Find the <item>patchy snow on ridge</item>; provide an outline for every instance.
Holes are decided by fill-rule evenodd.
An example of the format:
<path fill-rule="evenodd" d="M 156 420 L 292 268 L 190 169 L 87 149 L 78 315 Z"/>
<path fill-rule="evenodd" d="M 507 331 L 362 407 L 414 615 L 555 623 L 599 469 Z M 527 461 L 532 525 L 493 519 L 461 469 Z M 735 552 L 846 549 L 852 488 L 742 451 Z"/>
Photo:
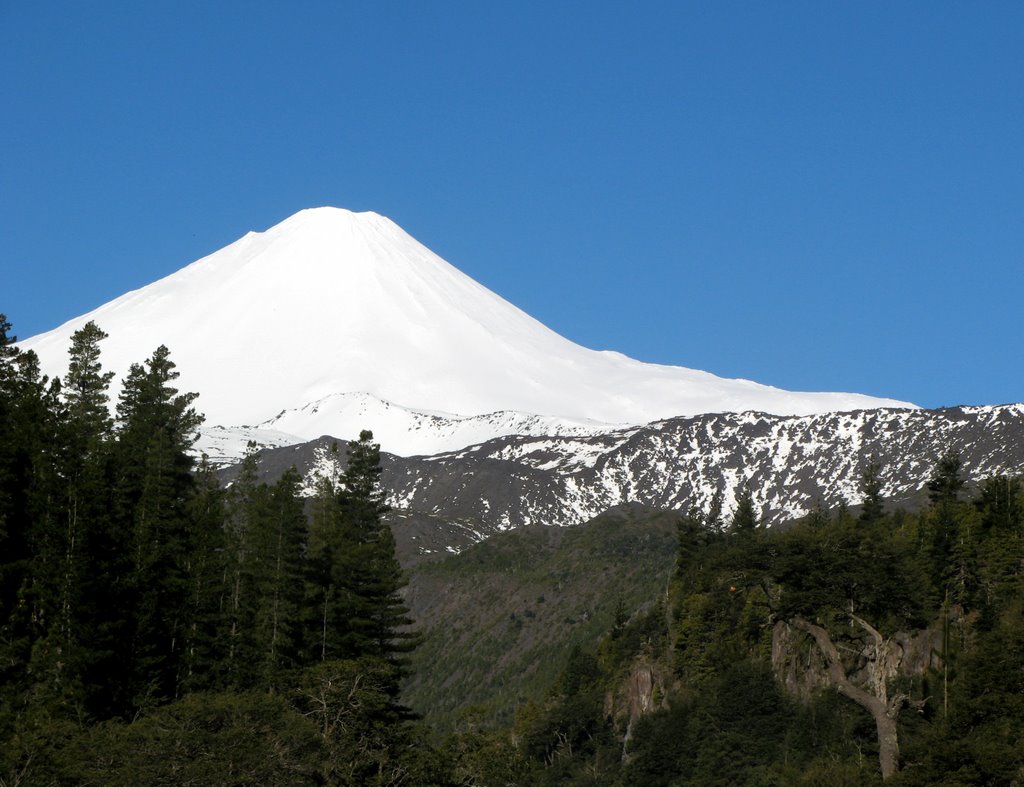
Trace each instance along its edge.
<path fill-rule="evenodd" d="M 327 434 L 344 439 L 356 439 L 362 429 L 372 430 L 375 440 L 388 452 L 406 456 L 434 454 L 484 442 L 497 437 L 519 434 L 526 435 L 592 436 L 604 433 L 620 426 L 547 416 L 540 416 L 511 411 L 503 411 L 471 416 L 408 409 L 365 393 L 345 393 L 332 395 L 293 410 L 284 411 L 260 424 L 259 428 L 295 434 Z"/>
<path fill-rule="evenodd" d="M 102 345 L 102 364 L 121 381 L 132 363 L 145 361 L 160 344 L 168 346 L 180 372 L 179 389 L 201 393 L 197 405 L 212 426 L 258 425 L 309 439 L 325 434 L 351 438 L 361 392 L 407 413 L 383 417 L 379 404 L 367 405 L 378 418 L 382 445 L 396 453 L 433 453 L 508 433 L 511 422 L 538 415 L 580 424 L 641 424 L 674 416 L 752 410 L 785 416 L 882 407 L 910 407 L 905 403 L 848 393 L 794 393 L 744 380 L 723 379 L 703 371 L 638 362 L 619 353 L 594 351 L 568 341 L 457 270 L 381 215 L 328 208 L 303 210 L 263 233 L 253 233 L 149 286 L 126 294 L 47 333 L 26 340 L 19 346 L 38 352 L 44 374 L 64 375 L 71 334 L 91 319 L 110 335 Z M 453 424 L 432 431 L 426 424 L 431 413 L 444 414 Z M 401 429 L 418 425 L 420 434 L 404 437 Z"/>
<path fill-rule="evenodd" d="M 771 525 L 808 513 L 818 502 L 827 507 L 862 503 L 861 477 L 869 462 L 880 461 L 883 497 L 907 501 L 925 487 L 939 457 L 948 450 L 958 450 L 963 461 L 963 478 L 972 484 L 997 474 L 1019 475 L 1024 467 L 1024 404 L 929 410 L 882 409 L 846 413 L 785 417 L 751 413 L 683 417 L 590 437 L 513 436 L 433 457 L 393 458 L 383 476 L 391 498 L 408 510 L 445 511 L 496 530 L 533 521 L 553 525 L 579 525 L 617 503 L 634 502 L 660 508 L 708 510 L 719 495 L 726 520 L 733 512 L 738 488 L 749 490 L 765 524 Z"/>

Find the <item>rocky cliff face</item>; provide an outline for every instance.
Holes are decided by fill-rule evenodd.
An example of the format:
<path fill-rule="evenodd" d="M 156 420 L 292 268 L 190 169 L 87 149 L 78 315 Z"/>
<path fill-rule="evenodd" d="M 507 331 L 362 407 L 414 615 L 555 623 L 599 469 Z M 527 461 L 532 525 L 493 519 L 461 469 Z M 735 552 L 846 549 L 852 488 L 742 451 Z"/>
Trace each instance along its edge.
<path fill-rule="evenodd" d="M 615 691 L 606 696 L 605 709 L 605 716 L 615 719 L 617 728 L 624 731 L 622 742 L 623 760 L 628 760 L 628 749 L 633 736 L 635 724 L 642 717 L 656 710 L 667 706 L 667 694 L 664 678 L 665 669 L 662 664 L 644 655 L 637 658 L 626 677 Z"/>

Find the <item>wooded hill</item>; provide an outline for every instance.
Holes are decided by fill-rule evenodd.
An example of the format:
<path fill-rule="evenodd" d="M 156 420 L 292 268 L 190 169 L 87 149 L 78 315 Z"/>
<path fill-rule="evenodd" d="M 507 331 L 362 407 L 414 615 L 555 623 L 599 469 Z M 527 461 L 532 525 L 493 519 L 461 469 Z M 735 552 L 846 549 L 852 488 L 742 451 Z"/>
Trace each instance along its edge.
<path fill-rule="evenodd" d="M 514 724 L 473 738 L 474 783 L 591 784 L 817 785 L 890 783 L 913 785 L 1018 784 L 1024 777 L 1024 494 L 1020 480 L 993 476 L 970 496 L 964 491 L 957 455 L 943 456 L 929 485 L 930 505 L 920 513 L 886 512 L 878 493 L 876 466 L 863 479 L 864 504 L 859 516 L 820 510 L 785 529 L 762 530 L 748 498 L 726 524 L 712 512 L 693 512 L 679 522 L 678 567 L 671 585 L 648 610 L 615 627 L 596 649 L 575 648 L 546 698 L 519 707 Z"/>
<path fill-rule="evenodd" d="M 593 648 L 619 619 L 651 603 L 667 586 L 674 570 L 678 513 L 633 506 L 619 506 L 584 525 L 568 528 L 532 526 L 498 534 L 442 560 L 421 562 L 410 571 L 405 597 L 422 639 L 412 657 L 413 673 L 405 688 L 404 699 L 438 730 L 451 731 L 468 711 L 481 720 L 511 722 L 515 707 L 546 692 L 556 679 L 559 666 L 573 646 Z"/>

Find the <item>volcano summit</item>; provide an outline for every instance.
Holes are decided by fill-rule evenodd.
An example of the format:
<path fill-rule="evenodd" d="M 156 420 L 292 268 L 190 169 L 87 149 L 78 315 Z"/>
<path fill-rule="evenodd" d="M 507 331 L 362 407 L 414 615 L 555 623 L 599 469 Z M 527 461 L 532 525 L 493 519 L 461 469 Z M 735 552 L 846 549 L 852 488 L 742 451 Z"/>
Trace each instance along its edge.
<path fill-rule="evenodd" d="M 724 379 L 703 371 L 638 362 L 619 353 L 586 349 L 562 337 L 454 268 L 383 216 L 325 207 L 301 211 L 262 233 L 253 233 L 157 282 L 124 295 L 49 332 L 27 339 L 20 346 L 38 352 L 45 374 L 64 375 L 71 334 L 91 319 L 110 335 L 102 346 L 102 363 L 121 380 L 131 363 L 144 361 L 160 343 L 168 346 L 180 372 L 180 389 L 200 392 L 197 408 L 206 414 L 208 434 L 212 425 L 270 428 L 302 440 L 329 434 L 346 439 L 370 427 L 387 450 L 397 454 L 433 453 L 512 433 L 582 433 L 684 415 L 752 410 L 784 416 L 912 405 L 848 393 L 794 393 L 740 379 Z"/>

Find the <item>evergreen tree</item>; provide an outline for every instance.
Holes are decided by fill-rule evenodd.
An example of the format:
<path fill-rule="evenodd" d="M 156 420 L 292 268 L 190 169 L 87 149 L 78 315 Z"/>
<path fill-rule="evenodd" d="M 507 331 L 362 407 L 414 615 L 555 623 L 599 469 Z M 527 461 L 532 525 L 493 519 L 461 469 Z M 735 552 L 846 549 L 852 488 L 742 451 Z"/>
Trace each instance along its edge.
<path fill-rule="evenodd" d="M 929 499 L 933 505 L 956 502 L 965 483 L 961 476 L 962 464 L 959 452 L 954 449 L 949 449 L 937 461 L 935 470 L 928 483 Z"/>
<path fill-rule="evenodd" d="M 966 484 L 961 476 L 962 464 L 958 451 L 949 450 L 940 457 L 928 485 L 930 505 L 923 534 L 926 538 L 925 551 L 929 558 L 934 591 L 938 598 L 944 598 L 946 603 L 961 603 L 964 599 L 964 591 L 963 574 L 966 569 L 964 565 L 970 545 L 963 540 L 971 537 L 963 528 L 962 518 L 966 511 L 960 500 L 960 493 Z"/>
<path fill-rule="evenodd" d="M 225 531 L 225 496 L 215 472 L 204 453 L 195 474 L 195 491 L 191 500 L 189 520 L 190 528 L 186 570 L 188 585 L 188 632 L 184 650 L 183 685 L 186 691 L 209 690 L 222 687 L 223 652 L 222 629 L 223 606 L 226 595 L 227 561 Z"/>
<path fill-rule="evenodd" d="M 111 419 L 107 408 L 110 373 L 102 373 L 99 344 L 107 335 L 92 321 L 73 334 L 69 355 L 69 368 L 64 385 L 55 385 L 49 390 L 61 396 L 48 398 L 53 411 L 51 442 L 52 481 L 40 496 L 45 502 L 32 525 L 31 605 L 38 632 L 34 642 L 30 669 L 41 703 L 73 716 L 85 705 L 94 710 L 101 705 L 102 681 L 96 675 L 96 666 L 109 655 L 109 640 L 102 615 L 106 608 L 104 590 L 111 585 L 113 575 L 105 561 L 110 555 L 111 469 L 110 457 Z"/>
<path fill-rule="evenodd" d="M 343 528 L 350 546 L 341 560 L 348 564 L 348 580 L 343 586 L 345 596 L 348 601 L 350 617 L 345 646 L 352 655 L 373 655 L 400 664 L 402 654 L 411 650 L 412 636 L 401 629 L 411 623 L 399 592 L 405 583 L 401 568 L 395 556 L 394 535 L 381 518 L 389 511 L 380 482 L 380 446 L 373 442 L 372 432 L 363 430 L 358 441 L 349 445 L 347 465 L 343 474 L 340 501 Z"/>
<path fill-rule="evenodd" d="M 677 578 L 681 582 L 685 581 L 684 577 L 691 580 L 699 575 L 694 566 L 706 550 L 710 540 L 720 535 L 718 529 L 708 529 L 708 524 L 712 514 L 718 522 L 719 514 L 713 513 L 706 515 L 697 510 L 692 510 L 689 514 L 681 517 L 677 525 L 677 534 L 678 542 L 676 569 Z"/>
<path fill-rule="evenodd" d="M 5 313 L 0 312 L 0 374 L 4 370 L 11 361 L 19 355 L 19 349 L 13 345 L 17 342 L 17 337 L 8 333 L 12 330 L 12 326 Z"/>
<path fill-rule="evenodd" d="M 299 495 L 301 478 L 294 467 L 287 470 L 271 489 L 263 488 L 266 506 L 257 519 L 255 583 L 257 607 L 254 625 L 261 684 L 271 688 L 283 672 L 299 664 L 302 644 L 300 621 L 303 597 L 303 549 L 306 541 L 307 527 L 303 503 Z"/>
<path fill-rule="evenodd" d="M 305 606 L 308 618 L 304 627 L 306 638 L 303 649 L 311 661 L 325 661 L 338 655 L 336 630 L 339 619 L 339 611 L 337 607 L 338 589 L 335 583 L 337 578 L 333 568 L 336 555 L 343 553 L 342 531 L 338 496 L 340 489 L 340 477 L 336 471 L 338 448 L 335 442 L 328 458 L 329 473 L 318 473 L 315 480 L 315 493 L 312 504 L 307 550 Z"/>
<path fill-rule="evenodd" d="M 25 473 L 31 464 L 26 437 L 19 427 L 19 408 L 24 386 L 20 385 L 17 363 L 20 353 L 13 343 L 17 337 L 7 335 L 11 327 L 4 314 L 0 313 L 0 626 L 4 625 L 13 611 L 26 572 L 29 553 L 26 523 L 24 519 L 26 506 L 25 495 L 29 483 Z"/>
<path fill-rule="evenodd" d="M 1012 600 L 1024 597 L 1024 486 L 1019 478 L 997 476 L 985 480 L 974 504 L 979 518 L 979 542 L 977 546 L 978 603 L 984 615 L 983 623 L 987 626 L 994 625 L 996 611 Z"/>
<path fill-rule="evenodd" d="M 370 431 L 363 431 L 358 442 L 349 443 L 346 467 L 332 499 L 330 479 L 320 479 L 320 498 L 312 524 L 309 543 L 309 590 L 310 608 L 316 610 L 317 624 L 310 627 L 318 633 L 318 640 L 310 650 L 321 659 L 354 659 L 368 656 L 383 659 L 401 670 L 404 664 L 403 655 L 412 649 L 415 639 L 404 629 L 410 621 L 399 593 L 405 580 L 395 555 L 394 536 L 382 519 L 387 510 L 380 484 L 380 450 Z M 397 674 L 393 689 L 397 693 Z"/>
<path fill-rule="evenodd" d="M 881 495 L 882 485 L 880 474 L 880 466 L 877 461 L 871 460 L 863 471 L 860 481 L 860 490 L 863 496 L 861 513 L 859 519 L 862 524 L 869 525 L 876 523 L 884 516 L 884 509 Z"/>
<path fill-rule="evenodd" d="M 218 639 L 223 676 L 223 685 L 228 688 L 249 688 L 255 685 L 257 676 L 255 619 L 257 603 L 255 581 L 257 553 L 256 541 L 257 519 L 260 515 L 260 492 L 257 480 L 257 448 L 255 442 L 250 441 L 238 473 L 227 492 L 225 504 L 226 512 L 224 527 L 225 550 L 222 610 Z"/>
<path fill-rule="evenodd" d="M 739 534 L 750 534 L 757 528 L 759 519 L 749 489 L 737 489 L 736 496 L 736 506 L 733 513 L 730 528 L 731 532 Z"/>
<path fill-rule="evenodd" d="M 820 498 L 815 501 L 810 510 L 804 519 L 805 523 L 812 529 L 820 529 L 826 526 L 829 521 L 829 514 Z"/>
<path fill-rule="evenodd" d="M 189 623 L 186 618 L 189 594 L 188 567 L 191 498 L 194 491 L 190 450 L 202 419 L 191 406 L 198 394 L 179 394 L 173 383 L 179 375 L 166 347 L 161 345 L 144 365 L 132 364 L 123 386 L 117 409 L 118 428 L 119 502 L 124 537 L 131 556 L 129 583 L 134 612 L 131 659 L 134 678 L 135 703 L 145 702 L 147 697 L 176 697 L 182 675 L 182 649 L 188 635 Z"/>
<path fill-rule="evenodd" d="M 108 387 L 115 373 L 101 371 L 99 343 L 109 336 L 91 320 L 72 335 L 69 367 L 62 389 L 67 408 L 70 435 L 72 439 L 72 452 L 78 455 L 87 455 L 97 450 L 101 442 L 109 437 L 112 425 L 108 407 Z"/>
<path fill-rule="evenodd" d="M 41 634 L 33 591 L 33 552 L 35 544 L 35 524 L 41 501 L 56 493 L 56 479 L 51 469 L 53 459 L 47 454 L 54 449 L 53 422 L 49 412 L 54 398 L 46 388 L 46 378 L 40 378 L 38 359 L 32 351 L 20 352 L 13 344 L 15 337 L 8 334 L 11 325 L 0 313 L 0 733 L 13 718 L 9 712 L 22 704 L 30 679 L 28 668 L 33 643 Z"/>
<path fill-rule="evenodd" d="M 723 531 L 722 513 L 723 509 L 723 495 L 720 487 L 716 487 L 715 493 L 713 495 L 705 517 L 706 526 L 709 531 L 717 534 Z"/>
<path fill-rule="evenodd" d="M 986 478 L 982 483 L 978 497 L 974 504 L 981 513 L 982 527 L 987 531 L 1000 531 L 1006 533 L 1020 532 L 1024 517 L 1024 499 L 1022 499 L 1021 479 L 1003 475 Z"/>
<path fill-rule="evenodd" d="M 271 487 L 257 481 L 257 449 L 251 442 L 244 461 L 226 496 L 223 559 L 220 563 L 220 579 L 212 575 L 206 582 L 205 600 L 196 603 L 210 608 L 214 595 L 220 594 L 218 626 L 207 624 L 203 647 L 219 679 L 213 684 L 235 689 L 275 688 L 285 672 L 304 663 L 303 646 L 314 638 L 303 629 L 304 574 L 307 527 L 303 500 L 299 495 L 301 478 L 292 467 Z"/>

